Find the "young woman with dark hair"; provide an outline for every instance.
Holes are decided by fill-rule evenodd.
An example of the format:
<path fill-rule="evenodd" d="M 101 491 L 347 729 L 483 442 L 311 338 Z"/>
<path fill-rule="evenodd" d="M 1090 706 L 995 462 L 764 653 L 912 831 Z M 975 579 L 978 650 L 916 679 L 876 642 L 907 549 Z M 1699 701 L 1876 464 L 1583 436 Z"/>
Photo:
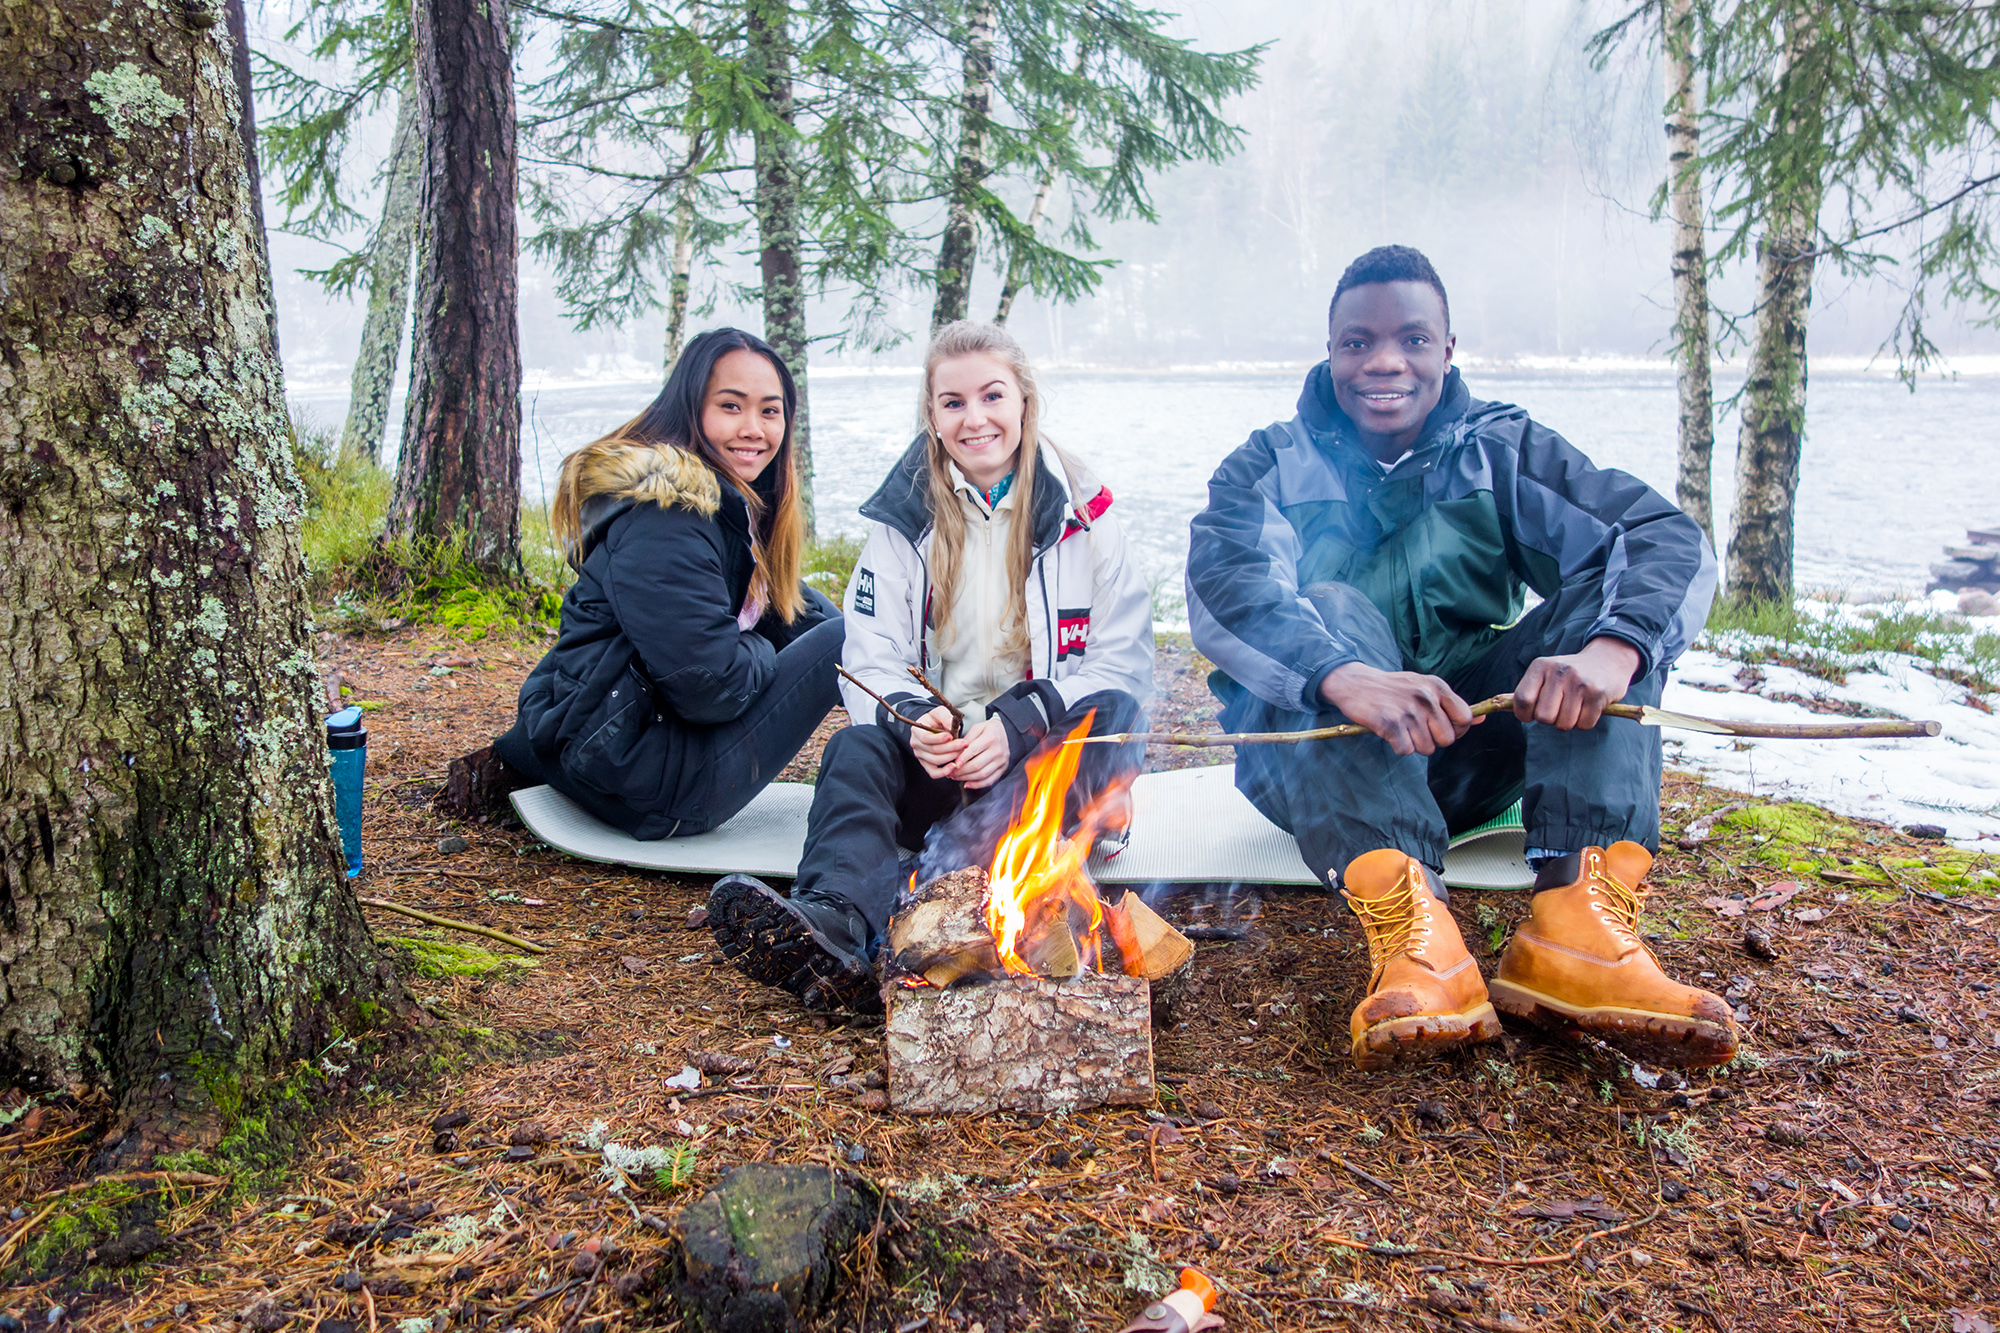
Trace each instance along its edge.
<path fill-rule="evenodd" d="M 792 440 L 797 397 L 790 371 L 769 345 L 751 334 L 724 327 L 689 341 L 659 397 L 637 418 L 564 459 L 551 512 L 552 524 L 578 577 L 563 602 L 559 640 L 521 687 L 518 722 L 495 746 L 508 765 L 556 787 L 599 818 L 643 840 L 688 835 L 712 829 L 741 810 L 796 754 L 834 704 L 843 630 L 838 607 L 800 580 L 804 527 Z"/>
<path fill-rule="evenodd" d="M 1040 435 L 1041 395 L 1020 345 L 1000 326 L 961 321 L 939 330 L 928 349 L 919 412 L 920 434 L 862 510 L 871 531 L 847 592 L 845 666 L 866 687 L 842 686 L 852 725 L 832 737 L 821 761 L 798 878 L 788 899 L 746 874 L 723 877 L 709 896 L 709 923 L 725 956 L 754 980 L 783 987 L 818 1011 L 870 1007 L 873 995 L 871 960 L 909 870 L 902 853 L 926 850 L 925 874 L 988 862 L 1022 795 L 1025 760 L 1090 718 L 1095 735 L 1132 729 L 1152 689 L 1154 652 L 1148 583 L 1129 554 L 1106 486 Z M 1131 819 L 1126 783 L 1144 758 L 1141 747 L 1093 746 L 1084 754 L 1069 796 L 1071 815 L 1088 802 L 1102 812 L 1114 851 Z M 940 693 L 919 690 L 908 668 L 919 667 Z M 953 730 L 953 708 L 965 718 L 962 734 Z"/>

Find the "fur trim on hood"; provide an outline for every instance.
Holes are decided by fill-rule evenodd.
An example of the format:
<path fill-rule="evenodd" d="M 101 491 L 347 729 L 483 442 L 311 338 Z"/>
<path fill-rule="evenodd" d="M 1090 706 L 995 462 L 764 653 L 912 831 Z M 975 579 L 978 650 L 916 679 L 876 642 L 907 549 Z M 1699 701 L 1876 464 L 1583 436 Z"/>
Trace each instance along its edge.
<path fill-rule="evenodd" d="M 576 491 L 580 507 L 599 497 L 639 502 L 652 501 L 666 508 L 684 507 L 711 518 L 720 504 L 720 482 L 714 471 L 693 452 L 670 444 L 638 446 L 600 440 L 581 449 L 575 465 Z"/>

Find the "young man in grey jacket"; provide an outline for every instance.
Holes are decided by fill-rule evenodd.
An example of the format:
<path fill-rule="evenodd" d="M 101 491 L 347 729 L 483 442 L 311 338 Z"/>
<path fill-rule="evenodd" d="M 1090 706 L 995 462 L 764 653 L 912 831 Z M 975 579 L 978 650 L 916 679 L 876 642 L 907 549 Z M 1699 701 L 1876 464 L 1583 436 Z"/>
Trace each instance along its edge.
<path fill-rule="evenodd" d="M 1694 1066 L 1725 1062 L 1738 1045 L 1731 1009 L 1718 996 L 1670 981 L 1639 936 L 1638 912 L 1657 839 L 1662 753 L 1658 730 L 1600 715 L 1615 700 L 1658 703 L 1669 667 L 1702 625 L 1715 587 L 1715 559 L 1697 525 L 1636 477 L 1600 467 L 1516 406 L 1473 400 L 1454 367 L 1446 290 L 1427 259 L 1408 247 L 1382 247 L 1358 258 L 1339 280 L 1329 313 L 1328 358 L 1309 373 L 1295 418 L 1254 433 L 1212 476 L 1209 506 L 1193 520 L 1186 595 L 1195 645 L 1221 668 L 1213 679 L 1229 731 L 1301 730 L 1349 720 L 1373 737 L 1239 748 L 1236 783 L 1264 814 L 1296 837 L 1308 865 L 1342 890 L 1362 922 L 1372 958 L 1370 993 L 1351 1018 L 1352 1053 L 1364 1069 L 1381 1067 L 1500 1034 L 1495 1008 L 1546 1026 L 1579 1027 L 1643 1059 Z M 1510 943 L 1489 993 L 1445 906 L 1441 869 L 1450 834 L 1499 815 L 1520 798 L 1537 882 L 1531 917 Z M 1513 711 L 1474 718 L 1466 701 L 1512 692 Z"/>

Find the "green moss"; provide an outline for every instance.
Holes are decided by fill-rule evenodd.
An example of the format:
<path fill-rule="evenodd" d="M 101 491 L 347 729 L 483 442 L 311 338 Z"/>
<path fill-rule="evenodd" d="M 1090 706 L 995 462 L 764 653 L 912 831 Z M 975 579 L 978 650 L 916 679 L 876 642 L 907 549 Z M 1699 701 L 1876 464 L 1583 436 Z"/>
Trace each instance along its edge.
<path fill-rule="evenodd" d="M 414 937 L 386 937 L 383 942 L 404 951 L 417 975 L 434 979 L 457 976 L 484 977 L 496 976 L 501 980 L 511 979 L 539 965 L 533 960 L 498 954 L 473 946 Z"/>
<path fill-rule="evenodd" d="M 142 1191 L 129 1184 L 105 1183 L 63 1198 L 54 1213 L 33 1232 L 9 1266 L 0 1270 L 0 1280 L 18 1280 L 60 1264 L 116 1237 L 130 1224 L 133 1204 L 141 1199 Z"/>
<path fill-rule="evenodd" d="M 1750 860 L 1797 875 L 1814 875 L 1837 864 L 1832 849 L 1855 840 L 1857 831 L 1822 809 L 1801 802 L 1754 806 L 1731 813 L 1718 822 L 1727 830 L 1752 837 L 1754 845 L 1747 851 Z"/>

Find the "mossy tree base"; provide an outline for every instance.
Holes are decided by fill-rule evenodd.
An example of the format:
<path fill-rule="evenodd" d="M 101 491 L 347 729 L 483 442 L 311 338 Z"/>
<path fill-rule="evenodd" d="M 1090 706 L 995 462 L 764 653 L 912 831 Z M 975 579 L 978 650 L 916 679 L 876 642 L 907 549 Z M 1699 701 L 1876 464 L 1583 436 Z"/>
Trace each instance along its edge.
<path fill-rule="evenodd" d="M 79 1083 L 109 1089 L 120 1114 L 115 1156 L 128 1162 L 172 1146 L 218 1142 L 231 1120 L 359 1019 L 363 1005 L 401 1006 L 399 986 L 374 956 L 357 904 L 340 875 L 303 592 L 299 480 L 292 464 L 227 26 L 192 23 L 193 9 L 77 3 L 10 7 L 0 37 L 0 359 L 0 654 L 0 993 L 0 1079 L 36 1089 Z"/>

